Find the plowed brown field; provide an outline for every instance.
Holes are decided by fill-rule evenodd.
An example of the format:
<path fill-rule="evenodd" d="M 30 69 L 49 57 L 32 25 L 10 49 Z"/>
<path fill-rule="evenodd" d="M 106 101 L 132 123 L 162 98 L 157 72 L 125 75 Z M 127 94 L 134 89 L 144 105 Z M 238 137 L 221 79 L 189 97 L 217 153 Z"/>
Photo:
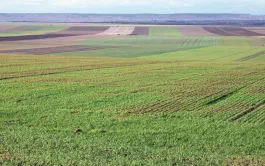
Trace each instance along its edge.
<path fill-rule="evenodd" d="M 26 49 L 8 50 L 4 50 L 0 51 L 0 53 L 4 53 L 21 54 L 29 54 L 38 55 L 51 54 L 56 53 L 69 52 L 86 51 L 91 50 L 95 50 L 107 48 L 114 48 L 116 47 L 108 46 L 85 46 L 78 45 L 74 46 L 66 46 L 56 47 L 40 48 Z"/>
<path fill-rule="evenodd" d="M 148 35 L 149 33 L 149 27 L 135 27 L 135 28 L 131 35 Z"/>
<path fill-rule="evenodd" d="M 179 33 L 181 33 L 185 35 L 186 36 L 215 36 L 217 35 L 206 30 L 202 27 L 198 26 L 180 26 L 176 28 L 181 32 Z"/>

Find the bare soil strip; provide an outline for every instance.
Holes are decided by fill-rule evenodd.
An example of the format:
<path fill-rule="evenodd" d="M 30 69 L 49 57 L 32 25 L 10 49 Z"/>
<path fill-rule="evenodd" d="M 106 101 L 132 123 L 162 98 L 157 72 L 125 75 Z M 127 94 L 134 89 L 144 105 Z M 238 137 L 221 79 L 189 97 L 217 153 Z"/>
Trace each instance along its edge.
<path fill-rule="evenodd" d="M 78 26 L 74 26 L 69 28 L 68 29 L 53 33 L 51 34 L 63 34 L 80 35 L 93 35 L 104 32 L 105 31 L 110 27 L 104 26 Z"/>
<path fill-rule="evenodd" d="M 4 53 L 21 54 L 30 54 L 37 55 L 52 54 L 56 53 L 71 52 L 85 51 L 94 50 L 109 48 L 118 48 L 114 46 L 87 46 L 77 45 L 75 46 L 64 46 L 58 47 L 40 48 L 27 49 L 9 50 L 4 50 L 0 51 L 0 53 Z"/>
<path fill-rule="evenodd" d="M 14 26 L 2 25 L 0 25 L 0 32 L 6 32 L 15 28 Z"/>
<path fill-rule="evenodd" d="M 68 30 L 81 31 L 88 31 L 86 32 L 93 31 L 104 31 L 108 29 L 110 27 L 104 26 L 73 26 L 69 28 L 68 29 Z"/>
<path fill-rule="evenodd" d="M 111 27 L 105 31 L 101 33 L 98 34 L 100 35 L 128 35 L 132 34 L 135 28 L 136 27 L 130 26 L 118 26 L 116 27 Z"/>
<path fill-rule="evenodd" d="M 176 28 L 181 32 L 179 33 L 181 33 L 186 36 L 216 36 L 216 34 L 214 33 L 212 33 L 204 29 L 203 27 L 199 26 L 180 26 Z"/>
<path fill-rule="evenodd" d="M 220 29 L 230 33 L 235 34 L 241 36 L 265 36 L 265 34 L 255 32 L 239 27 L 220 27 Z"/>
<path fill-rule="evenodd" d="M 211 33 L 221 36 L 265 36 L 265 34 L 260 33 L 252 31 L 249 30 L 244 28 L 238 27 L 203 27 L 204 29 L 205 30 Z"/>
<path fill-rule="evenodd" d="M 149 35 L 149 27 L 135 27 L 134 31 L 130 34 L 133 35 L 147 35 L 145 36 Z"/>
<path fill-rule="evenodd" d="M 115 62 L 103 64 L 97 65 L 99 64 L 91 65 L 73 66 L 57 68 L 45 69 L 29 71 L 24 71 L 17 73 L 15 71 L 15 75 L 8 73 L 0 75 L 0 80 L 5 80 L 21 78 L 36 76 L 51 75 L 63 73 L 68 73 L 82 71 L 94 70 L 111 68 L 115 68 L 123 66 L 133 66 L 138 65 L 155 64 L 159 62 L 153 61 L 148 62 L 150 63 L 142 62 L 137 62 L 131 61 L 133 62 L 125 62 L 127 63 L 121 62 L 123 63 L 119 62 L 115 63 Z"/>
<path fill-rule="evenodd" d="M 249 56 L 236 60 L 236 61 L 241 62 L 246 61 L 250 59 L 252 59 L 265 54 L 265 51 L 260 51 L 262 52 L 259 52 Z"/>
<path fill-rule="evenodd" d="M 0 32 L 6 32 L 19 31 L 29 29 L 29 27 L 27 26 L 18 26 L 4 25 L 0 25 Z"/>
<path fill-rule="evenodd" d="M 53 38 L 38 39 L 32 40 L 26 40 L 10 41 L 6 41 L 0 42 L 0 50 L 10 50 L 10 45 L 12 45 L 12 48 L 15 49 L 40 48 L 55 47 L 64 46 L 75 45 L 75 43 L 77 43 L 88 40 L 93 40 L 103 38 L 116 38 L 121 36 L 117 36 L 99 35 L 74 35 L 76 36 L 72 36 Z"/>
<path fill-rule="evenodd" d="M 69 36 L 94 35 L 102 32 L 108 29 L 108 27 L 71 27 L 67 29 L 57 32 L 45 34 L 39 35 L 30 35 L 18 36 L 14 36 L 0 37 L 0 42 L 7 41 L 15 41 L 30 40 L 45 39 L 52 38 L 69 37 Z"/>
<path fill-rule="evenodd" d="M 2 28 L 2 26 L 0 28 L 0 32 L 9 33 L 11 33 L 19 31 L 23 32 L 24 31 L 34 31 L 32 28 L 34 27 L 27 25 L 23 25 L 25 26 L 3 26 L 4 27 L 8 27 L 6 28 Z"/>
<path fill-rule="evenodd" d="M 41 35 L 33 35 L 17 36 L 12 36 L 4 37 L 0 37 L 0 42 L 7 41 L 14 41 L 29 40 L 33 40 L 42 39 L 53 38 L 64 37 L 71 36 L 75 36 L 77 35 L 69 34 L 45 34 Z"/>
<path fill-rule="evenodd" d="M 218 28 L 219 27 L 203 27 L 205 30 L 211 33 L 221 36 L 238 36 L 235 34 L 230 33 Z"/>
<path fill-rule="evenodd" d="M 253 32 L 259 33 L 265 35 L 265 27 L 245 27 L 243 28 Z"/>

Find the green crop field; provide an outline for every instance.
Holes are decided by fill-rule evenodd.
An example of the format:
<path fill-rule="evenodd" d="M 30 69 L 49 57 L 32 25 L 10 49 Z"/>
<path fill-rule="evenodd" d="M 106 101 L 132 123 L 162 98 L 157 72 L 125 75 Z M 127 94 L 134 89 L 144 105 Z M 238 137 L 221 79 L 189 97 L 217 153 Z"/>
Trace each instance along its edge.
<path fill-rule="evenodd" d="M 13 25 L 14 27 L 14 29 L 12 29 L 7 32 L 1 32 L 0 30 L 0 37 L 16 36 L 33 35 L 39 35 L 49 33 L 60 31 L 66 29 L 67 29 L 68 26 L 62 26 L 58 25 L 54 26 L 48 25 L 35 25 L 27 24 L 23 25 L 24 24 L 20 25 Z"/>
<path fill-rule="evenodd" d="M 150 27 L 148 36 L 125 36 L 109 37 L 76 42 L 72 45 L 98 46 L 115 46 L 115 48 L 108 48 L 96 50 L 55 53 L 47 55 L 12 54 L 3 52 L 0 56 L 0 165 L 177 165 L 252 165 L 261 166 L 265 163 L 265 47 L 256 44 L 262 40 L 248 37 L 192 36 L 184 36 L 174 27 Z"/>
<path fill-rule="evenodd" d="M 135 57 L 152 56 L 150 55 L 165 53 L 192 49 L 212 46 L 217 44 L 218 41 L 213 37 L 186 37 L 158 36 L 160 37 L 154 36 L 150 36 L 146 37 L 142 36 L 128 36 L 130 37 L 125 37 L 106 39 L 99 39 L 86 41 L 78 43 L 76 43 L 80 45 L 113 46 L 119 47 L 117 48 L 111 48 L 99 50 L 91 51 L 86 51 L 76 52 L 75 54 L 71 53 L 60 53 L 56 55 L 87 56 L 116 57 L 131 58 Z"/>
<path fill-rule="evenodd" d="M 153 27 L 149 28 L 149 35 L 152 36 L 181 36 L 182 34 L 178 31 L 176 27 Z"/>

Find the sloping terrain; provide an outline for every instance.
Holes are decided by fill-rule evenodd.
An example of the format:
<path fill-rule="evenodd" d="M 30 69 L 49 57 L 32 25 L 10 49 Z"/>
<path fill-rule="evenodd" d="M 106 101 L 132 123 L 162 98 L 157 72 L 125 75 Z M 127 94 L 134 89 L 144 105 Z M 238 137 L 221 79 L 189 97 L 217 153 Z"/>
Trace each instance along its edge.
<path fill-rule="evenodd" d="M 128 35 L 132 34 L 135 28 L 136 27 L 130 26 L 119 26 L 115 27 L 111 27 L 105 31 L 99 34 L 100 35 Z"/>
<path fill-rule="evenodd" d="M 178 26 L 177 28 L 180 32 L 181 33 L 186 36 L 216 36 L 216 34 L 214 33 L 212 33 L 206 30 L 202 27 L 200 26 Z"/>
<path fill-rule="evenodd" d="M 36 55 L 53 54 L 57 53 L 74 52 L 82 51 L 95 50 L 109 48 L 115 48 L 117 47 L 109 46 L 90 46 L 72 45 L 74 46 L 69 46 L 53 47 L 39 48 L 25 49 L 7 50 L 0 51 L 0 53 L 20 54 L 31 54 Z"/>
<path fill-rule="evenodd" d="M 23 29 L 17 34 L 6 29 L 2 34 L 6 37 L 22 37 L 36 35 L 72 35 L 70 36 L 10 41 L 0 41 L 0 165 L 141 165 L 246 165 L 263 166 L 265 162 L 265 55 L 264 38 L 239 27 L 221 27 L 167 26 L 142 26 L 74 24 L 61 25 L 48 24 L 33 25 L 30 31 Z"/>
<path fill-rule="evenodd" d="M 149 33 L 149 27 L 135 27 L 134 31 L 130 34 L 132 35 L 148 35 Z"/>
<path fill-rule="evenodd" d="M 214 162 L 225 164 L 235 156 L 257 162 L 262 165 L 264 161 L 263 149 L 265 132 L 264 127 L 264 80 L 265 72 L 264 63 L 225 63 L 189 61 L 171 61 L 146 60 L 130 58 L 111 58 L 48 56 L 36 56 L 1 54 L 0 69 L 0 103 L 1 109 L 0 126 L 2 138 L 1 146 L 1 164 L 17 165 L 22 162 L 26 164 L 41 163 L 59 165 L 65 165 L 73 163 L 78 165 L 87 164 L 130 164 L 133 157 L 136 163 L 169 164 L 189 165 L 191 159 L 193 164 L 210 164 Z M 148 153 L 144 152 L 148 146 Z M 97 160 L 93 160 L 96 156 Z"/>
<path fill-rule="evenodd" d="M 205 30 L 211 33 L 221 36 L 265 36 L 265 34 L 261 33 L 260 33 L 253 31 L 240 27 L 204 27 Z"/>

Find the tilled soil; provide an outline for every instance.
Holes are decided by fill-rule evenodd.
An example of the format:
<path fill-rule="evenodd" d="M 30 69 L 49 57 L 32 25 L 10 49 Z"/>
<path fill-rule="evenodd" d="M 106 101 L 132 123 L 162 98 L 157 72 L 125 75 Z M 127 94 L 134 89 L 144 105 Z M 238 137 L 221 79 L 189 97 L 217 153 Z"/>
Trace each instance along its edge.
<path fill-rule="evenodd" d="M 181 33 L 185 35 L 186 36 L 215 36 L 217 35 L 206 30 L 202 27 L 198 26 L 180 26 L 176 28 L 181 32 L 179 33 Z"/>
<path fill-rule="evenodd" d="M 71 27 L 65 30 L 64 30 L 57 32 L 45 34 L 37 35 L 30 35 L 16 36 L 12 36 L 0 37 L 0 42 L 7 41 L 16 41 L 29 40 L 46 39 L 51 38 L 68 37 L 70 36 L 93 35 L 103 32 L 109 28 L 107 27 L 92 27 L 86 26 L 88 27 Z"/>
<path fill-rule="evenodd" d="M 14 26 L 2 25 L 0 25 L 0 32 L 6 32 L 11 30 L 15 28 Z"/>
<path fill-rule="evenodd" d="M 14 36 L 0 37 L 0 42 L 7 41 L 14 41 L 29 40 L 35 40 L 40 39 L 55 38 L 62 37 L 73 36 L 77 36 L 73 34 L 44 34 L 42 35 L 32 35 L 18 36 Z"/>
<path fill-rule="evenodd" d="M 135 27 L 135 28 L 131 35 L 149 35 L 149 27 Z"/>
<path fill-rule="evenodd" d="M 219 28 L 221 29 L 228 32 L 241 36 L 265 36 L 265 34 L 255 32 L 239 27 L 221 27 L 223 28 Z"/>
<path fill-rule="evenodd" d="M 74 45 L 72 46 L 63 46 L 57 47 L 39 48 L 26 49 L 8 50 L 1 50 L 0 53 L 4 53 L 21 54 L 30 54 L 37 55 L 52 54 L 56 53 L 73 52 L 84 51 L 95 50 L 109 48 L 118 48 L 114 46 L 86 46 L 78 45 Z"/>
<path fill-rule="evenodd" d="M 215 27 L 203 27 L 205 30 L 211 33 L 221 36 L 238 36 L 238 35 L 231 33 L 225 31 L 220 29 L 221 28 Z"/>
<path fill-rule="evenodd" d="M 221 36 L 265 36 L 265 34 L 260 33 L 256 32 L 240 27 L 203 27 L 205 30 L 211 33 Z"/>
<path fill-rule="evenodd" d="M 54 34 L 64 34 L 81 35 L 92 35 L 104 32 L 105 31 L 110 28 L 106 26 L 103 27 L 102 25 L 102 27 L 98 26 L 75 26 L 68 28 L 68 29 L 53 33 Z"/>
<path fill-rule="evenodd" d="M 253 32 L 259 33 L 265 35 L 265 27 L 245 27 L 245 29 L 246 29 Z"/>

